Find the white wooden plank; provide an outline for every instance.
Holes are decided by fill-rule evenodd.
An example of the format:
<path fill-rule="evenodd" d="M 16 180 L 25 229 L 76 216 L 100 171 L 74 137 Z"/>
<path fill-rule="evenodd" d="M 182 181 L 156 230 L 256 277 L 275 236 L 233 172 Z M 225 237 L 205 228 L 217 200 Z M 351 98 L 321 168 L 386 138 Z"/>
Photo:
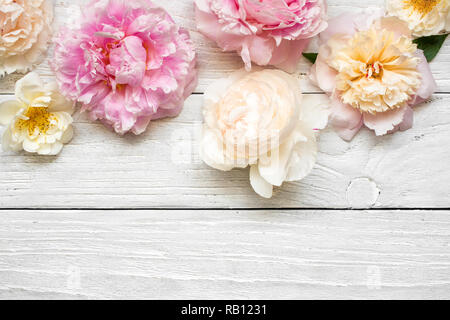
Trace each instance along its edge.
<path fill-rule="evenodd" d="M 88 123 L 84 115 L 76 115 L 75 138 L 58 157 L 39 157 L 25 154 L 3 153 L 0 159 L 0 207 L 5 208 L 160 208 L 230 208 L 347 208 L 351 207 L 376 208 L 450 208 L 450 155 L 449 114 L 450 95 L 440 94 L 433 97 L 432 102 L 415 109 L 415 125 L 411 130 L 384 137 L 377 137 L 370 131 L 363 129 L 351 143 L 344 142 L 330 129 L 325 130 L 320 137 L 318 163 L 310 176 L 298 183 L 287 183 L 269 200 L 262 199 L 253 192 L 248 180 L 248 170 L 236 170 L 229 172 L 222 172 L 209 168 L 198 159 L 198 142 L 200 138 L 202 95 L 194 95 L 189 98 L 181 115 L 176 118 L 153 122 L 146 133 L 139 137 L 131 136 L 119 137 L 98 123 Z"/>
<path fill-rule="evenodd" d="M 196 31 L 193 6 L 193 0 L 160 0 L 162 1 L 154 1 L 167 9 L 177 22 L 189 30 L 197 47 L 200 76 L 199 85 L 196 91 L 203 92 L 207 85 L 214 79 L 222 77 L 239 68 L 243 67 L 241 60 L 235 53 L 225 53 L 212 42 L 208 40 Z M 447 40 L 441 52 L 432 64 L 433 73 L 437 81 L 439 92 L 450 92 L 450 75 L 447 70 L 450 70 L 450 41 Z M 79 15 L 79 5 L 87 3 L 89 0 L 57 0 L 55 7 L 55 31 L 61 25 L 74 21 L 76 22 Z M 384 0 L 367 0 L 362 2 L 358 0 L 328 0 L 329 8 L 329 15 L 334 16 L 345 11 L 372 6 L 377 6 L 382 7 L 384 4 Z M 319 92 L 319 89 L 310 84 L 306 76 L 311 64 L 304 59 L 299 65 L 296 75 L 301 79 L 304 87 L 307 91 L 314 92 Z M 22 75 L 10 75 L 5 78 L 0 80 L 0 93 L 14 92 L 13 91 L 15 81 L 19 79 Z M 46 61 L 37 68 L 37 71 L 46 78 L 53 78 L 52 73 Z M 316 48 L 312 47 L 309 51 L 315 51 Z M 50 50 L 50 60 L 52 50 Z"/>
<path fill-rule="evenodd" d="M 450 299 L 450 253 L 448 247 L 450 240 L 450 211 L 189 211 L 0 211 L 0 299 L 92 298 L 97 299 L 123 298 L 134 299 L 354 299 Z"/>

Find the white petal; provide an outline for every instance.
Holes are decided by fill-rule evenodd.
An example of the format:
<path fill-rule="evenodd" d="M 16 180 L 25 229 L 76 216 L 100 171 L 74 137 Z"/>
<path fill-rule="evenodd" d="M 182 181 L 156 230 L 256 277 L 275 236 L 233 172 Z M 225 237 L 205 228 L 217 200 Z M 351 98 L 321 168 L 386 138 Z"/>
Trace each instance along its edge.
<path fill-rule="evenodd" d="M 50 92 L 51 94 L 51 100 L 52 98 L 51 104 L 49 107 L 49 111 L 52 112 L 66 112 L 72 115 L 75 109 L 75 103 L 66 99 L 63 95 L 60 94 L 58 90 L 59 90 L 55 82 L 49 82 L 51 83 L 45 85 L 46 92 Z"/>
<path fill-rule="evenodd" d="M 60 132 L 58 132 L 54 135 L 44 135 L 45 139 L 44 139 L 46 143 L 52 144 L 56 142 L 58 137 L 58 135 L 62 135 L 62 133 Z M 38 139 L 39 141 L 39 138 Z"/>
<path fill-rule="evenodd" d="M 59 142 L 55 142 L 57 143 L 52 144 L 52 150 L 50 154 L 51 155 L 56 155 L 60 153 L 63 147 L 63 144 Z"/>
<path fill-rule="evenodd" d="M 0 77 L 2 77 L 6 74 L 10 74 L 16 72 L 21 73 L 25 73 L 31 70 L 32 66 L 30 62 L 26 59 L 24 55 L 14 55 L 16 56 L 12 56 L 4 58 L 0 62 Z"/>
<path fill-rule="evenodd" d="M 205 127 L 203 131 L 203 135 L 200 148 L 200 156 L 203 161 L 208 165 L 213 168 L 224 171 L 228 171 L 234 168 L 232 164 L 227 162 L 225 158 L 225 154 L 223 148 L 223 143 L 218 138 L 213 131 Z"/>
<path fill-rule="evenodd" d="M 2 141 L 2 146 L 4 151 L 14 151 L 16 152 L 22 150 L 22 144 L 15 141 L 14 141 L 10 128 L 8 128 L 3 132 Z"/>
<path fill-rule="evenodd" d="M 40 145 L 35 141 L 29 139 L 25 139 L 23 142 L 23 149 L 28 152 L 33 153 L 34 153 L 39 149 Z"/>
<path fill-rule="evenodd" d="M 71 115 L 69 113 L 65 112 L 58 112 L 58 117 L 61 122 L 59 127 L 62 128 L 66 128 L 71 124 L 73 123 L 73 119 Z"/>
<path fill-rule="evenodd" d="M 286 140 L 283 144 L 281 144 L 278 150 L 276 149 L 272 150 L 270 156 L 261 157 L 258 165 L 260 175 L 269 183 L 276 186 L 281 186 L 284 181 L 286 180 L 288 172 L 288 165 L 290 160 L 293 153 L 294 148 L 297 143 L 308 140 L 307 139 L 300 130 L 296 129 Z"/>
<path fill-rule="evenodd" d="M 7 101 L 0 103 L 0 125 L 4 125 L 5 126 L 9 124 L 14 118 L 16 116 L 22 105 L 17 101 L 11 100 L 12 101 Z"/>
<path fill-rule="evenodd" d="M 37 152 L 39 153 L 37 154 L 44 155 L 49 155 L 51 153 L 52 149 L 52 145 L 50 144 L 41 144 L 40 147 Z"/>
<path fill-rule="evenodd" d="M 63 144 L 59 142 L 54 142 L 56 143 L 52 144 L 52 152 L 49 154 L 55 156 L 60 153 L 63 147 Z"/>
<path fill-rule="evenodd" d="M 30 105 L 34 99 L 40 96 L 45 94 L 45 90 L 44 85 L 38 74 L 34 72 L 31 72 L 16 82 L 15 90 L 15 94 L 18 99 L 25 104 Z"/>
<path fill-rule="evenodd" d="M 330 113 L 330 107 L 331 101 L 327 95 L 317 95 L 303 95 L 302 109 L 301 120 L 310 128 L 314 130 L 318 130 L 323 129 L 327 126 Z"/>
<path fill-rule="evenodd" d="M 29 106 L 34 107 L 43 107 L 47 108 L 51 102 L 52 100 L 50 96 L 49 95 L 45 95 L 45 93 L 41 95 L 36 97 L 33 101 L 33 103 Z"/>
<path fill-rule="evenodd" d="M 59 154 L 63 147 L 63 144 L 59 142 L 57 142 L 53 143 L 41 144 L 36 152 L 40 155 L 48 155 L 53 156 Z"/>
<path fill-rule="evenodd" d="M 314 134 L 310 134 L 307 141 L 303 142 L 298 142 L 295 147 L 290 160 L 288 164 L 288 173 L 285 181 L 298 181 L 306 177 L 310 173 L 314 166 L 316 162 L 317 152 L 317 146 L 316 139 Z"/>
<path fill-rule="evenodd" d="M 61 142 L 64 144 L 68 143 L 72 140 L 74 132 L 73 130 L 73 126 L 71 124 L 66 131 L 64 133 L 61 138 Z"/>
<path fill-rule="evenodd" d="M 223 97 L 227 92 L 228 88 L 234 83 L 249 74 L 243 69 L 232 73 L 229 77 L 220 79 L 215 81 L 210 85 L 206 88 L 204 95 L 204 103 L 203 112 L 205 123 L 211 127 L 215 127 L 216 115 L 214 109 L 216 105 Z"/>
<path fill-rule="evenodd" d="M 267 198 L 271 198 L 273 195 L 273 186 L 264 179 L 260 174 L 257 165 L 253 165 L 250 169 L 250 182 L 255 192 L 262 197 Z"/>

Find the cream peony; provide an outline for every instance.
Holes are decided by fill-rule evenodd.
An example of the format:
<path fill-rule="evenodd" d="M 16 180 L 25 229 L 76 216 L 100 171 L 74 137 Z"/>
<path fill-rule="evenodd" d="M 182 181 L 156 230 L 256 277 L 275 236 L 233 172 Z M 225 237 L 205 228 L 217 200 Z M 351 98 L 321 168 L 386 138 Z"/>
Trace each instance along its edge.
<path fill-rule="evenodd" d="M 281 70 L 268 70 L 248 72 L 242 70 L 234 73 L 228 78 L 213 83 L 205 92 L 204 111 L 205 124 L 201 146 L 201 157 L 209 166 L 223 171 L 250 166 L 250 182 L 256 192 L 263 197 L 270 198 L 273 193 L 273 186 L 280 186 L 286 181 L 297 181 L 309 174 L 315 163 L 317 149 L 315 132 L 325 127 L 328 120 L 328 109 L 319 106 L 315 96 L 302 96 L 298 80 Z"/>
<path fill-rule="evenodd" d="M 53 17 L 53 5 L 51 0 L 0 0 L 0 31 L 1 35 L 0 42 L 0 77 L 15 72 L 25 73 L 31 70 L 33 66 L 42 62 L 50 40 L 51 34 L 51 24 Z"/>
<path fill-rule="evenodd" d="M 387 11 L 390 16 L 396 16 L 407 23 L 414 36 L 420 37 L 438 34 L 443 30 L 450 31 L 450 0 L 386 0 L 386 7 Z"/>
<path fill-rule="evenodd" d="M 73 137 L 72 119 L 71 115 L 74 109 L 73 103 L 68 101 L 60 95 L 57 89 L 56 83 L 44 84 L 40 78 L 36 73 L 32 72 L 27 75 L 16 83 L 15 94 L 17 100 L 7 101 L 0 104 L 0 125 L 7 126 L 3 134 L 2 143 L 4 151 L 17 151 L 24 150 L 31 153 L 37 153 L 43 155 L 55 155 L 60 152 L 64 144 L 69 142 Z"/>

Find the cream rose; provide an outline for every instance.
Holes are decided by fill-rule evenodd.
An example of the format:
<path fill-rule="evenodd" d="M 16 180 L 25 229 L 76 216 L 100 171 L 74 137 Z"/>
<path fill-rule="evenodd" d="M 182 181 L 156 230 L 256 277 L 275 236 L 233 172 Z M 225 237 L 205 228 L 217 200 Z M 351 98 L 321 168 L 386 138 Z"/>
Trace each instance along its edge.
<path fill-rule="evenodd" d="M 320 106 L 313 96 L 302 96 L 298 80 L 281 70 L 267 70 L 248 72 L 242 70 L 234 73 L 228 78 L 213 83 L 205 92 L 204 111 L 205 124 L 201 146 L 201 157 L 209 166 L 223 171 L 250 166 L 250 182 L 256 192 L 263 197 L 270 198 L 273 193 L 273 186 L 280 186 L 286 181 L 297 181 L 309 174 L 315 163 L 317 149 L 315 132 L 326 126 L 328 119 L 328 110 Z"/>
<path fill-rule="evenodd" d="M 55 155 L 60 152 L 64 144 L 69 142 L 73 137 L 72 120 L 71 115 L 74 109 L 74 104 L 68 101 L 60 95 L 57 89 L 56 83 L 44 84 L 36 73 L 32 72 L 17 82 L 15 90 L 16 100 L 7 101 L 0 104 L 0 125 L 7 126 L 3 134 L 2 143 L 4 151 L 17 151 L 24 150 L 31 153 L 37 153 L 43 155 Z"/>
<path fill-rule="evenodd" d="M 42 62 L 50 40 L 51 34 L 51 24 L 53 17 L 53 5 L 51 0 L 0 0 L 0 31 L 1 35 L 0 42 L 0 76 L 16 72 L 25 73 L 31 70 L 33 66 Z"/>
<path fill-rule="evenodd" d="M 444 30 L 449 31 L 450 29 L 450 0 L 386 0 L 386 8 L 389 15 L 398 17 L 399 18 L 407 23 L 410 30 L 412 30 L 414 36 L 419 37 L 433 35 L 437 34 Z"/>

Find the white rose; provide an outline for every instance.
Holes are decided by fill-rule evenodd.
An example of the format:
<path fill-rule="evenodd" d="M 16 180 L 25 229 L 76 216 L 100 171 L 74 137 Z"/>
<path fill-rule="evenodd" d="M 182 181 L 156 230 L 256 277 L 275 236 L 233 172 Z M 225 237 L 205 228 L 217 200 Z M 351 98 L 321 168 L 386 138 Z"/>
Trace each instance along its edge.
<path fill-rule="evenodd" d="M 270 198 L 273 193 L 273 186 L 280 186 L 286 181 L 297 181 L 303 179 L 312 169 L 315 163 L 317 151 L 315 132 L 325 127 L 328 120 L 328 111 L 325 107 L 319 106 L 315 96 L 302 96 L 298 80 L 288 74 L 279 70 L 268 70 L 248 72 L 242 70 L 234 73 L 228 78 L 213 83 L 205 92 L 204 111 L 205 124 L 201 146 L 201 157 L 209 166 L 223 171 L 250 166 L 250 182 L 256 192 L 263 197 Z"/>
<path fill-rule="evenodd" d="M 44 84 L 36 73 L 32 72 L 25 76 L 21 80 L 17 81 L 15 91 L 16 100 L 8 101 L 0 103 L 0 125 L 7 126 L 3 134 L 2 142 L 2 146 L 5 151 L 17 151 L 24 150 L 31 153 L 36 153 L 44 155 L 55 155 L 60 152 L 64 144 L 69 142 L 73 136 L 72 119 L 71 115 L 74 109 L 74 103 L 68 101 L 58 93 L 56 83 Z"/>
<path fill-rule="evenodd" d="M 412 30 L 414 36 L 419 37 L 432 35 L 436 35 L 442 31 L 450 31 L 450 0 L 386 0 L 386 8 L 389 15 L 398 17 L 399 18 L 407 23 L 410 30 Z"/>
<path fill-rule="evenodd" d="M 0 42 L 0 77 L 15 72 L 26 73 L 35 65 L 43 61 L 51 36 L 51 24 L 53 17 L 53 5 L 51 0 L 0 0 L 0 31 L 1 35 Z"/>

